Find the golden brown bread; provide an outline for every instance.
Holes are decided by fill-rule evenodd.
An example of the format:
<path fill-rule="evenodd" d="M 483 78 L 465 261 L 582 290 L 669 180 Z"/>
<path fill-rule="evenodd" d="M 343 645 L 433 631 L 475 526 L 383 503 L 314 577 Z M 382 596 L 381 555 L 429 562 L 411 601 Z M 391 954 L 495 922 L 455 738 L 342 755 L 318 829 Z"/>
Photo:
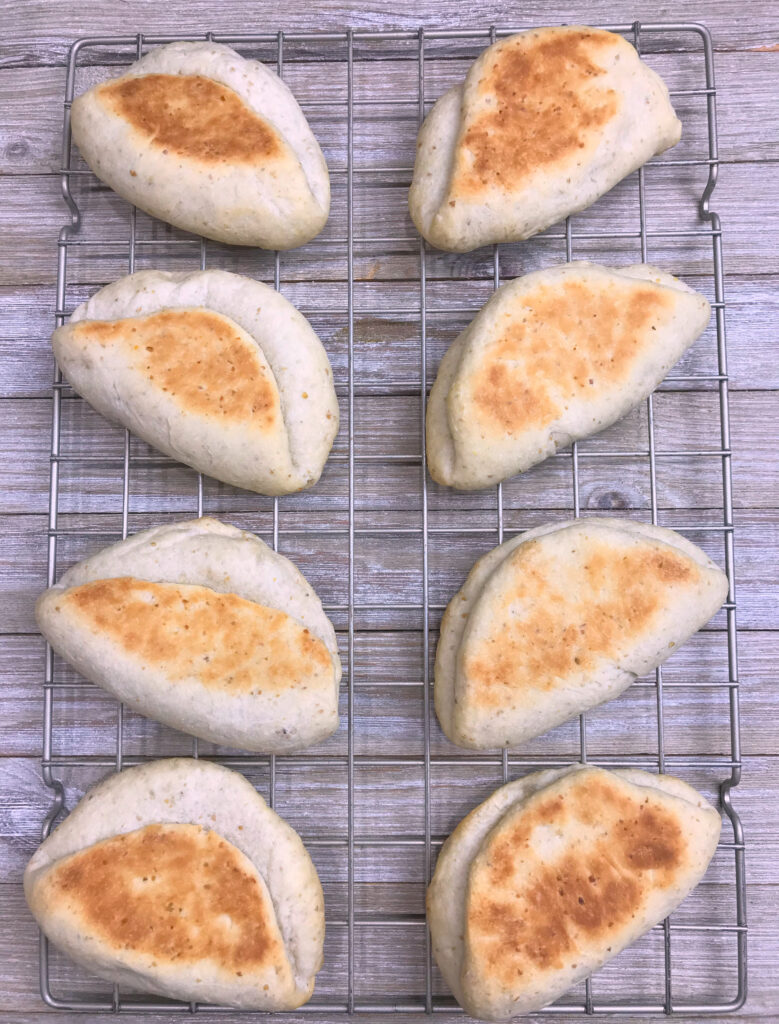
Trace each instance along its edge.
<path fill-rule="evenodd" d="M 107 321 L 97 320 L 77 321 L 72 327 L 72 343 L 86 349 L 92 347 L 104 351 L 111 348 L 122 350 L 122 359 L 137 372 L 145 376 L 150 384 L 158 387 L 185 412 L 242 424 L 247 432 L 258 430 L 269 435 L 284 432 L 278 388 L 259 346 L 236 324 L 227 317 L 208 309 L 168 309 L 146 316 Z"/>
<path fill-rule="evenodd" d="M 322 230 L 330 209 L 329 177 L 324 157 L 295 98 L 278 76 L 262 63 L 246 59 L 226 45 L 203 41 L 173 43 L 150 50 L 116 79 L 97 84 L 72 101 L 70 123 L 74 141 L 92 171 L 120 195 L 148 213 L 185 230 L 227 243 L 283 250 L 306 243 Z"/>
<path fill-rule="evenodd" d="M 255 537 L 209 518 L 170 524 L 138 534 L 97 553 L 69 569 L 36 603 L 36 618 L 51 646 L 84 676 L 141 713 L 212 742 L 248 750 L 278 753 L 293 751 L 322 740 L 337 728 L 340 667 L 335 633 L 314 591 L 292 563 Z"/>
<path fill-rule="evenodd" d="M 615 116 L 623 100 L 610 85 L 602 57 L 616 45 L 629 46 L 611 33 L 591 28 L 577 28 L 566 31 L 550 30 L 547 34 L 513 36 L 494 48 L 485 61 L 472 91 L 473 112 L 464 121 L 454 163 L 449 193 L 450 202 L 462 198 L 477 199 L 496 187 L 507 189 L 519 188 L 541 171 L 553 173 L 577 161 L 587 161 L 599 143 L 603 126 Z"/>
<path fill-rule="evenodd" d="M 272 972 L 282 976 L 285 987 L 291 984 L 291 973 L 268 892 L 248 857 L 217 833 L 193 824 L 151 824 L 130 833 L 114 836 L 62 859 L 42 878 L 36 896 L 51 915 L 67 920 L 70 927 L 87 933 L 113 949 L 131 949 L 135 955 L 152 959 L 158 969 L 180 968 L 209 959 L 218 961 L 222 968 L 240 978 L 244 972 Z"/>
<path fill-rule="evenodd" d="M 523 962 L 522 977 L 561 967 L 565 956 L 574 954 L 581 942 L 605 942 L 614 930 L 624 926 L 642 911 L 653 888 L 668 886 L 675 875 L 687 869 L 689 856 L 678 814 L 643 793 L 623 788 L 607 777 L 585 780 L 580 776 L 565 795 L 558 786 L 551 787 L 502 821 L 500 827 L 488 836 L 471 869 L 467 916 L 471 970 L 484 972 L 510 986 L 518 975 L 517 962 Z M 530 885 L 517 876 L 528 869 L 525 858 L 538 829 L 553 829 L 561 841 L 584 829 L 593 833 L 586 852 L 569 850 L 554 858 L 539 857 L 533 866 Z M 510 936 L 518 938 L 516 944 L 505 940 Z"/>
<path fill-rule="evenodd" d="M 174 758 L 143 763 L 109 776 L 89 791 L 32 856 L 24 875 L 25 898 L 43 931 L 58 948 L 96 975 L 128 990 L 150 992 L 181 1000 L 216 1003 L 249 1009 L 269 1011 L 297 1008 L 310 998 L 322 959 L 325 926 L 323 893 L 315 868 L 298 835 L 266 803 L 244 776 L 204 759 Z"/>
<path fill-rule="evenodd" d="M 171 684 L 196 678 L 201 687 L 253 695 L 277 693 L 293 701 L 295 689 L 302 700 L 304 691 L 326 691 L 332 680 L 332 659 L 324 643 L 295 618 L 276 608 L 266 607 L 232 593 L 219 593 L 202 586 L 152 582 L 126 577 L 96 580 L 64 591 L 57 599 L 54 612 L 66 617 L 71 629 L 98 634 L 118 650 L 143 664 L 153 665 Z"/>
<path fill-rule="evenodd" d="M 666 328 L 676 311 L 675 296 L 649 282 L 632 288 L 630 281 L 613 280 L 607 293 L 601 284 L 573 279 L 557 285 L 554 281 L 537 288 L 523 314 L 507 321 L 505 328 L 482 350 L 461 397 L 473 411 L 474 426 L 479 429 L 485 441 L 540 426 L 560 416 L 566 400 L 591 393 L 597 379 L 598 388 L 607 389 L 623 384 L 631 375 L 645 332 Z"/>
<path fill-rule="evenodd" d="M 290 493 L 314 484 L 319 477 L 338 428 L 339 412 L 330 364 L 322 344 L 304 317 L 277 291 L 257 281 L 220 270 L 180 273 L 145 270 L 130 275 L 92 295 L 52 336 L 54 354 L 65 378 L 99 412 L 124 426 L 161 451 L 227 483 L 272 495 Z"/>
<path fill-rule="evenodd" d="M 679 141 L 681 130 L 663 81 L 640 59 L 635 49 L 620 35 L 582 26 L 561 26 L 535 29 L 500 39 L 482 53 L 471 66 L 462 84 L 455 84 L 437 100 L 420 129 L 409 201 L 410 214 L 419 232 L 432 246 L 465 253 L 482 245 L 526 239 L 568 215 L 585 208 L 646 161 Z"/>
<path fill-rule="evenodd" d="M 469 678 L 467 702 L 480 707 L 501 707 L 521 677 L 524 685 L 537 690 L 550 690 L 569 673 L 595 671 L 603 659 L 614 659 L 658 625 L 658 621 L 668 605 L 670 585 L 691 597 L 700 591 L 703 575 L 711 570 L 694 562 L 687 554 L 669 547 L 622 543 L 620 536 L 597 534 L 571 545 L 563 571 L 558 551 L 550 551 L 541 539 L 521 544 L 511 557 L 511 580 L 491 604 L 489 617 L 462 659 L 462 670 Z"/>
<path fill-rule="evenodd" d="M 428 893 L 428 916 L 435 959 L 455 996 L 470 1015 L 489 1020 L 504 1020 L 545 1006 L 607 961 L 670 913 L 701 879 L 717 845 L 721 816 L 701 795 L 680 780 L 634 769 L 611 772 L 585 764 L 542 771 L 504 785 L 462 820 L 442 848 Z"/>
<path fill-rule="evenodd" d="M 728 592 L 728 578 L 700 549 L 673 531 L 628 520 L 589 517 L 540 527 L 512 538 L 477 560 L 462 589 L 450 601 L 442 621 L 435 666 L 435 706 L 441 728 L 455 744 L 476 749 L 517 745 L 621 693 L 632 681 L 663 662 L 717 611 Z"/>
<path fill-rule="evenodd" d="M 704 330 L 711 315 L 707 300 L 667 273 L 646 265 L 614 269 L 583 262 L 564 264 L 529 274 L 501 286 L 444 354 L 427 406 L 426 450 L 431 476 L 439 483 L 463 489 L 478 489 L 497 483 L 540 462 L 571 441 L 586 437 L 613 423 L 641 401 Z"/>
<path fill-rule="evenodd" d="M 99 86 L 96 95 L 106 107 L 127 122 L 150 147 L 166 155 L 170 153 L 194 158 L 207 164 L 225 162 L 264 165 L 283 155 L 283 142 L 270 124 L 248 106 L 236 92 L 225 84 L 200 75 L 151 74 L 141 77 L 122 78 Z"/>

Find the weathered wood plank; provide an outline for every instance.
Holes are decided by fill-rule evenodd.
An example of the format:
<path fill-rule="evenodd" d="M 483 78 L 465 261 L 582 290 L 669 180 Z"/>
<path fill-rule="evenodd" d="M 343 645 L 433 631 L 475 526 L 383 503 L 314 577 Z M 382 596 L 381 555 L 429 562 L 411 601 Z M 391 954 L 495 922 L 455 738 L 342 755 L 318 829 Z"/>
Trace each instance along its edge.
<path fill-rule="evenodd" d="M 0 270 L 5 284 L 52 283 L 56 273 L 56 235 L 66 220 L 57 176 L 9 176 L 0 177 L 0 200 L 6 213 L 5 244 L 0 255 Z M 773 270 L 773 240 L 779 227 L 779 215 L 773 202 L 779 164 L 766 163 L 756 173 L 751 164 L 724 165 L 712 205 L 723 213 L 727 239 L 727 270 L 733 273 L 757 275 Z M 682 276 L 711 274 L 711 239 L 707 228 L 698 223 L 696 205 L 705 181 L 700 168 L 659 168 L 647 174 L 648 229 L 666 234 L 649 239 L 649 258 Z M 408 215 L 405 187 L 394 183 L 385 188 L 375 182 L 355 190 L 355 225 L 358 280 L 416 278 L 418 271 L 418 242 Z M 89 175 L 75 180 L 74 189 L 84 216 L 83 242 L 71 247 L 68 278 L 71 283 L 102 284 L 127 272 L 127 205 Z M 574 231 L 594 232 L 596 237 L 574 241 L 574 257 L 621 263 L 639 260 L 637 183 L 634 175 L 574 220 Z M 344 309 L 345 237 L 343 230 L 344 185 L 334 182 L 331 220 L 321 236 L 309 245 L 284 256 L 284 280 L 315 281 L 321 303 Z M 139 217 L 138 269 L 161 264 L 173 270 L 199 266 L 199 249 L 192 243 L 170 245 L 168 240 L 186 237 L 144 216 Z M 565 257 L 559 227 L 536 239 L 532 245 L 520 243 L 503 247 L 504 274 L 509 277 Z M 487 278 L 486 268 L 492 253 L 483 250 L 464 256 L 432 252 L 428 259 L 431 278 Z M 255 250 L 231 250 L 216 244 L 209 246 L 213 264 L 264 278 L 272 276 L 272 258 Z M 606 237 L 617 226 L 636 235 Z M 697 231 L 695 236 L 674 237 L 673 231 Z M 342 282 L 339 287 L 321 288 L 324 281 Z M 390 236 L 400 241 L 389 243 L 370 241 Z M 413 135 L 405 143 L 413 149 Z"/>
<path fill-rule="evenodd" d="M 659 504 L 662 509 L 716 507 L 721 501 L 721 471 L 718 456 L 690 457 L 664 456 L 663 451 L 717 451 L 720 447 L 716 394 L 698 392 L 680 393 L 660 392 L 654 398 Z M 357 472 L 360 509 L 418 508 L 419 408 L 418 398 L 373 396 L 355 399 L 355 425 L 358 460 Z M 79 398 L 62 401 L 61 512 L 84 512 L 120 509 L 123 431 L 106 423 Z M 0 403 L 0 479 L 6 512 L 30 513 L 46 511 L 52 403 L 43 399 L 7 400 Z M 642 407 L 606 431 L 580 444 L 580 481 L 583 509 L 646 509 L 649 505 L 649 465 L 646 457 L 601 457 L 604 451 L 647 451 L 646 407 Z M 731 396 L 731 421 L 735 448 L 736 508 L 774 508 L 779 472 L 774 455 L 777 442 L 777 395 L 773 392 L 739 392 Z M 141 462 L 156 455 L 148 446 L 132 441 L 132 511 L 189 513 L 195 506 L 195 474 L 176 463 Z M 511 509 L 566 509 L 572 503 L 570 458 L 561 454 L 504 484 L 504 503 Z M 346 500 L 345 423 L 319 485 L 310 492 L 284 498 L 285 510 L 344 509 Z M 206 508 L 225 513 L 270 507 L 267 499 L 208 481 Z M 431 484 L 431 509 L 476 509 L 492 507 L 494 499 L 489 492 L 456 492 Z M 24 459 L 17 458 L 19 452 L 32 453 Z"/>
<path fill-rule="evenodd" d="M 130 35 L 139 30 L 159 33 L 188 31 L 194 34 L 212 30 L 224 32 L 276 32 L 279 18 L 264 16 L 261 9 L 247 24 L 246 6 L 239 0 L 230 0 L 219 5 L 218 18 L 211 4 L 196 0 L 183 10 L 172 5 L 162 9 L 154 0 L 137 0 L 130 21 L 99 0 L 77 4 L 51 4 L 44 0 L 34 0 L 22 9 L 9 5 L 9 30 L 3 61 L 7 67 L 65 63 L 69 42 L 80 36 Z M 369 4 L 339 0 L 318 0 L 315 19 L 306 0 L 289 0 L 284 7 L 283 27 L 288 31 L 343 31 L 346 25 L 367 30 L 435 28 L 470 25 L 484 28 L 492 25 L 515 27 L 568 23 L 574 18 L 592 24 L 614 24 L 615 8 L 612 0 L 594 0 L 586 5 L 534 0 L 524 4 L 520 13 L 510 0 L 488 0 L 479 7 L 477 18 L 454 0 L 430 0 L 423 5 L 398 9 L 397 5 L 375 0 Z M 776 42 L 778 32 L 772 7 L 764 0 L 745 9 L 736 9 L 726 0 L 713 0 L 702 9 L 697 0 L 680 0 L 671 11 L 660 3 L 646 3 L 641 10 L 643 21 L 698 21 L 704 18 L 711 27 L 717 49 L 763 52 Z"/>

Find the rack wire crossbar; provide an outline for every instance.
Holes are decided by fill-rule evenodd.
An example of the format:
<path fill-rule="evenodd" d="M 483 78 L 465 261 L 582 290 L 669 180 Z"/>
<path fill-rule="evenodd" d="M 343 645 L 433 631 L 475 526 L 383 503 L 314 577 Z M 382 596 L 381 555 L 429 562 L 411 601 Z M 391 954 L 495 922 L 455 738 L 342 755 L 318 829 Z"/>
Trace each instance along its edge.
<path fill-rule="evenodd" d="M 337 857 L 324 867 L 336 877 L 334 907 L 329 907 L 325 968 L 315 998 L 297 1012 L 327 1018 L 345 1013 L 457 1014 L 461 1012 L 436 974 L 424 918 L 423 890 L 446 830 L 476 801 L 472 793 L 442 820 L 439 808 L 463 770 L 490 772 L 491 786 L 521 772 L 576 760 L 610 766 L 710 773 L 729 825 L 714 862 L 731 867 L 722 875 L 733 913 L 664 922 L 649 934 L 661 937 L 662 953 L 650 961 L 658 983 L 640 984 L 652 971 L 624 969 L 602 997 L 600 974 L 542 1013 L 558 1015 L 712 1013 L 737 1010 L 746 998 L 746 916 L 743 829 L 730 797 L 741 776 L 732 492 L 721 223 L 709 204 L 717 179 L 716 93 L 711 37 L 701 24 L 635 24 L 602 26 L 624 34 L 640 51 L 646 38 L 670 42 L 669 51 L 695 59 L 702 75 L 670 93 L 704 105 L 706 151 L 687 158 L 654 160 L 637 172 L 638 227 L 575 230 L 571 220 L 544 236 L 570 261 L 579 242 L 635 242 L 645 262 L 655 241 L 709 246 L 707 277 L 712 283 L 717 371 L 678 375 L 691 390 L 705 382 L 717 400 L 717 444 L 666 447 L 657 440 L 658 402 L 646 400 L 646 441 L 603 449 L 577 443 L 553 461 L 570 467 L 570 514 L 582 514 L 582 476 L 591 459 L 606 472 L 614 456 L 647 466 L 650 522 L 668 517 L 659 497 L 658 470 L 679 460 L 717 460 L 721 466 L 721 522 L 698 520 L 694 501 L 684 508 L 687 521 L 671 525 L 718 541 L 731 586 L 722 627 L 700 635 L 727 638 L 713 678 L 664 679 L 662 668 L 633 690 L 654 695 L 655 750 L 593 752 L 592 718 L 582 714 L 573 753 L 468 755 L 433 743 L 431 660 L 442 597 L 434 587 L 435 542 L 463 537 L 500 543 L 519 519 L 497 486 L 489 524 L 454 504 L 448 512 L 455 525 L 439 525 L 440 497 L 427 482 L 424 439 L 429 357 L 440 316 L 474 314 L 479 304 L 431 302 L 431 260 L 444 261 L 413 234 L 358 234 L 357 200 L 373 173 L 394 176 L 389 186 L 407 185 L 414 140 L 399 167 L 362 167 L 356 158 L 355 129 L 371 105 L 397 110 L 397 132 L 412 117 L 413 134 L 441 89 L 429 85 L 430 68 L 457 59 L 473 59 L 484 46 L 523 27 L 429 31 L 215 34 L 205 36 L 273 63 L 278 73 L 306 61 L 320 67 L 327 82 L 341 74 L 345 97 L 331 101 L 314 91 L 300 105 L 314 117 L 326 106 L 346 132 L 330 162 L 345 190 L 345 209 L 318 251 L 344 253 L 344 301 L 338 305 L 301 302 L 301 310 L 344 318 L 346 371 L 336 379 L 346 420 L 333 470 L 340 473 L 346 503 L 334 513 L 338 526 L 285 524 L 281 502 L 249 495 L 246 511 L 264 516 L 261 533 L 277 548 L 301 540 L 345 539 L 347 560 L 332 570 L 343 578 L 326 607 L 342 616 L 338 635 L 345 648 L 345 742 L 333 752 L 278 758 L 213 753 L 192 739 L 191 752 L 258 776 L 272 806 L 288 814 L 289 789 L 279 781 L 293 773 L 323 772 L 341 803 L 298 829 L 315 856 Z M 48 533 L 48 584 L 57 581 L 62 546 L 126 537 L 137 516 L 150 516 L 145 476 L 175 464 L 153 454 L 136 454 L 127 431 L 117 454 L 95 453 L 84 429 L 62 429 L 68 410 L 76 404 L 57 369 L 53 386 Z M 208 266 L 208 243 L 176 232 L 160 240 L 140 237 L 138 211 L 129 208 L 125 237 L 109 238 L 99 215 L 80 208 L 90 177 L 84 166 L 74 166 L 69 112 L 79 72 L 95 64 L 122 66 L 140 57 L 149 46 L 204 36 L 138 36 L 80 38 L 71 48 L 65 84 L 61 187 L 71 218 L 58 237 L 55 323 L 59 326 L 76 303 L 69 300 L 71 263 L 118 252 L 130 273 L 154 257 L 182 269 Z M 354 727 L 361 697 L 379 688 L 358 680 L 365 613 L 413 615 L 422 663 L 386 691 L 421 695 L 422 740 L 413 753 L 367 754 Z M 172 751 L 153 731 L 141 750 L 128 748 L 129 719 L 117 703 L 112 750 L 71 753 L 57 715 L 65 699 L 84 700 L 96 689 L 62 674 L 63 667 L 47 647 L 43 693 L 42 778 L 53 794 L 41 831 L 44 837 L 95 774 L 182 750 L 179 742 Z M 171 1002 L 114 991 L 98 993 L 40 938 L 40 982 L 43 999 L 52 1008 L 88 1012 L 225 1012 L 228 1008 Z M 418 376 L 362 381 L 354 323 L 363 315 L 402 317 L 418 332 Z M 729 743 L 718 752 L 681 754 L 668 748 L 666 693 L 706 692 L 713 702 L 726 693 Z M 356 427 L 356 397 L 391 394 L 418 402 L 418 452 L 364 453 Z M 355 557 L 363 540 L 392 536 L 419 550 L 419 569 L 404 601 L 364 600 Z M 417 271 L 404 280 L 417 291 L 412 305 L 373 304 L 369 310 L 356 301 L 356 253 L 384 245 L 416 260 Z M 706 174 L 695 227 L 648 228 L 648 178 L 658 166 L 696 169 Z M 376 800 L 379 823 L 371 828 L 357 799 L 366 772 L 418 773 L 413 798 L 423 803 L 416 828 L 397 824 Z M 363 883 L 381 880 L 364 853 L 378 849 L 421 853 L 421 864 L 411 872 L 415 896 L 403 911 L 367 907 Z M 416 482 L 396 507 L 415 516 L 394 527 L 361 505 L 362 469 L 381 462 L 414 471 Z M 684 936 L 698 934 L 711 944 L 711 997 L 687 992 L 676 980 L 685 967 Z M 365 965 L 389 947 L 393 963 L 403 935 L 420 962 L 400 989 L 366 976 Z M 112 473 L 116 488 L 100 500 L 64 505 L 63 473 Z M 230 515 L 235 506 L 194 472 L 190 512 Z M 408 92 L 387 96 L 381 76 L 382 61 L 411 63 Z M 254 275 L 283 288 L 282 255 L 259 256 Z M 499 288 L 505 247 L 492 247 L 488 281 Z M 736 983 L 731 991 L 716 983 L 726 968 Z M 73 526 L 71 515 L 80 520 L 99 516 L 98 526 Z M 365 95 L 371 67 L 378 94 Z M 114 531 L 104 523 L 108 514 L 119 517 Z M 381 629 L 403 629 L 388 617 Z"/>

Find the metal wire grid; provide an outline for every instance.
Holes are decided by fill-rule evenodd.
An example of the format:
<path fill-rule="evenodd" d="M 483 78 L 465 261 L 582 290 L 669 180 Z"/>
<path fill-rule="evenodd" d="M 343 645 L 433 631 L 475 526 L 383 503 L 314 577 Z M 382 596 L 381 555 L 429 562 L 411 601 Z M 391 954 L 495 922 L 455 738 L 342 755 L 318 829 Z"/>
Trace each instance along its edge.
<path fill-rule="evenodd" d="M 364 101 L 356 95 L 355 72 L 360 46 L 414 42 L 418 74 L 416 103 L 420 125 L 433 98 L 426 93 L 426 60 L 431 42 L 467 40 L 474 54 L 491 41 L 520 29 L 491 30 L 246 34 L 226 36 L 210 34 L 206 37 L 236 46 L 275 44 L 278 74 L 284 75 L 284 41 L 314 47 L 320 59 L 346 63 L 346 165 L 330 169 L 346 183 L 346 238 L 325 243 L 346 246 L 348 365 L 345 399 L 347 407 L 347 452 L 330 457 L 348 464 L 348 527 L 319 529 L 315 532 L 348 538 L 347 602 L 326 607 L 346 615 L 347 751 L 345 758 L 304 754 L 283 758 L 289 765 L 327 768 L 345 759 L 348 799 L 344 838 L 310 834 L 302 836 L 311 850 L 332 845 L 345 850 L 347 873 L 346 919 L 327 923 L 347 928 L 347 960 L 342 998 L 314 999 L 299 1012 L 327 1014 L 348 1012 L 459 1012 L 452 999 L 436 995 L 429 937 L 425 929 L 425 992 L 408 998 L 358 998 L 355 993 L 356 924 L 391 929 L 424 926 L 424 916 L 357 915 L 355 911 L 355 850 L 392 846 L 423 851 L 425 879 L 431 876 L 434 850 L 445 837 L 433 834 L 431 767 L 499 766 L 506 781 L 512 771 L 566 764 L 557 757 L 508 755 L 431 755 L 430 613 L 444 608 L 430 600 L 429 540 L 437 534 L 483 534 L 504 541 L 503 486 L 496 487 L 494 526 L 471 525 L 466 512 L 456 527 L 430 525 L 424 439 L 428 344 L 428 254 L 424 242 L 418 243 L 420 381 L 395 378 L 373 387 L 356 380 L 354 272 L 354 201 L 356 176 L 399 169 L 355 167 L 353 126 Z M 721 223 L 709 206 L 718 166 L 713 54 L 709 32 L 697 24 L 605 26 L 630 37 L 640 53 L 644 33 L 672 33 L 676 42 L 691 35 L 703 58 L 706 86 L 672 93 L 701 97 L 706 103 L 708 157 L 662 161 L 666 166 L 701 165 L 709 169 L 699 206 L 701 228 L 649 231 L 644 168 L 638 172 L 639 230 L 574 231 L 569 218 L 563 230 L 545 235 L 562 241 L 566 260 L 573 259 L 575 240 L 636 238 L 645 262 L 651 238 L 703 238 L 711 244 L 718 365 L 717 374 L 668 376 L 676 382 L 714 381 L 718 391 L 721 447 L 714 449 L 657 449 L 653 398 L 647 399 L 647 448 L 585 452 L 587 458 L 648 460 L 652 524 L 658 523 L 657 464 L 659 459 L 717 457 L 722 463 L 723 525 L 674 523 L 675 529 L 722 534 L 730 591 L 726 605 L 728 681 L 712 684 L 729 691 L 730 757 L 670 757 L 665 752 L 663 671 L 656 670 L 656 689 L 657 756 L 597 757 L 597 764 L 664 769 L 706 768 L 719 773 L 721 804 L 732 826 L 733 841 L 719 844 L 734 855 L 735 924 L 663 924 L 664 999 L 660 1002 L 629 998 L 620 1003 L 595 1001 L 589 979 L 581 1002 L 557 1005 L 541 1012 L 569 1014 L 601 1012 L 635 1014 L 734 1011 L 746 998 L 746 928 L 743 830 L 730 796 L 741 775 L 731 477 Z M 421 614 L 424 756 L 373 757 L 355 754 L 354 717 L 355 611 L 393 611 L 401 607 Z M 400 765 L 420 766 L 424 774 L 424 825 L 422 834 L 390 834 L 357 835 L 354 816 L 355 767 Z M 421 603 L 355 602 L 355 539 L 365 534 L 407 533 L 421 544 Z M 733 934 L 737 960 L 737 991 L 731 1000 L 703 1002 L 678 1000 L 673 992 L 672 934 L 685 932 Z M 86 244 L 111 250 L 117 240 L 81 237 L 82 220 L 70 180 L 83 172 L 72 167 L 69 114 L 80 56 L 87 48 L 108 47 L 125 50 L 128 62 L 143 54 L 145 47 L 198 36 L 140 36 L 79 39 L 71 49 L 66 83 L 62 191 L 72 217 L 59 236 L 56 324 L 67 318 L 68 249 Z M 357 526 L 355 466 L 364 461 L 401 462 L 420 465 L 421 522 L 419 526 Z M 355 397 L 365 394 L 419 395 L 421 453 L 368 455 L 355 451 Z M 124 710 L 117 704 L 115 753 L 110 758 L 57 756 L 53 752 L 55 693 L 54 656 L 46 647 L 42 775 L 54 798 L 41 830 L 46 837 L 65 807 L 65 789 L 57 773 L 61 768 L 121 767 L 145 759 L 124 755 Z M 198 1012 L 198 1005 L 123 996 L 117 989 L 103 997 L 59 996 L 52 992 L 48 943 L 41 938 L 40 979 L 43 1000 L 53 1008 L 86 1011 Z M 62 395 L 67 386 L 56 371 L 53 394 L 48 551 L 48 584 L 56 581 L 58 539 L 74 533 L 59 527 L 60 467 L 70 458 L 62 453 Z M 132 469 L 175 464 L 160 455 L 131 456 L 130 434 L 125 430 L 121 470 L 122 538 L 128 534 Z M 234 756 L 218 760 L 237 769 L 267 766 L 269 803 L 276 804 L 276 761 L 274 757 Z M 576 445 L 554 458 L 570 462 L 572 513 L 580 515 L 580 448 Z M 137 251 L 150 241 L 137 237 L 134 207 L 125 244 L 128 272 L 134 271 Z M 201 270 L 207 266 L 207 242 L 169 237 L 165 247 L 182 246 L 197 256 Z M 280 538 L 310 531 L 280 528 L 279 499 L 273 499 L 270 535 L 275 550 Z M 501 284 L 501 249 L 493 247 L 490 276 L 495 289 Z M 588 761 L 587 718 L 579 719 L 579 757 Z M 383 246 L 409 241 L 404 237 L 360 238 L 361 245 Z M 204 513 L 203 477 L 198 473 L 193 512 Z M 434 313 L 472 315 L 474 308 L 450 305 Z M 281 256 L 274 254 L 273 277 L 277 290 L 281 285 Z M 78 462 L 112 463 L 111 457 L 77 455 Z M 408 310 L 382 307 L 381 316 L 408 314 Z M 394 96 L 381 102 L 389 107 L 411 102 Z M 333 105 L 328 101 L 311 101 L 303 109 Z M 192 755 L 198 757 L 198 740 L 192 739 Z M 89 538 L 109 537 L 89 529 Z"/>

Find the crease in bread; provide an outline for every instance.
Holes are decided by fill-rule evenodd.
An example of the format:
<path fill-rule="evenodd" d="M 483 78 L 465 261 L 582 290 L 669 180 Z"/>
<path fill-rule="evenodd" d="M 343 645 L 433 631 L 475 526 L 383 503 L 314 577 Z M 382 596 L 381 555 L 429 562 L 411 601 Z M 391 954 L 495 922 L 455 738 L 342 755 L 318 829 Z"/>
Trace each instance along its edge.
<path fill-rule="evenodd" d="M 656 154 L 676 145 L 682 133 L 663 80 L 640 59 L 635 49 L 620 35 L 583 26 L 539 28 L 501 39 L 486 49 L 472 65 L 462 85 L 455 85 L 438 99 L 420 129 L 409 203 L 411 217 L 420 234 L 432 245 L 448 251 L 466 252 L 487 244 L 524 240 L 589 205 Z"/>
<path fill-rule="evenodd" d="M 313 589 L 292 563 L 253 535 L 208 518 L 149 529 L 101 551 L 72 567 L 38 599 L 35 612 L 40 630 L 55 650 L 84 676 L 142 714 L 211 742 L 263 753 L 287 753 L 319 742 L 337 730 L 341 669 L 334 629 Z"/>
<path fill-rule="evenodd" d="M 540 527 L 516 536 L 481 557 L 444 612 L 436 655 L 434 679 L 435 708 L 441 729 L 455 745 L 476 749 L 516 746 L 618 695 L 637 677 L 652 671 L 716 613 L 728 595 L 728 578 L 700 549 L 674 531 L 629 520 L 589 517 Z"/>
<path fill-rule="evenodd" d="M 577 261 L 534 272 L 502 285 L 448 349 L 441 363 L 427 406 L 426 450 L 430 474 L 438 483 L 466 490 L 490 487 L 539 463 L 566 445 L 607 428 L 640 403 L 658 384 L 707 327 L 711 310 L 707 299 L 667 273 L 645 264 L 613 269 Z"/>
<path fill-rule="evenodd" d="M 121 424 L 165 454 L 231 485 L 269 495 L 292 493 L 313 486 L 320 477 L 339 427 L 339 410 L 328 355 L 312 327 L 287 299 L 265 284 L 218 269 L 180 274 L 146 269 L 104 287 L 76 309 L 67 323 L 55 329 L 52 338 L 53 353 L 68 382 L 102 415 Z"/>
<path fill-rule="evenodd" d="M 154 49 L 128 68 L 121 77 L 97 84 L 72 102 L 71 131 L 83 158 L 97 176 L 122 197 L 157 218 L 184 229 L 225 243 L 285 250 L 305 244 L 322 230 L 329 214 L 330 190 L 326 161 L 304 115 L 290 90 L 274 72 L 259 62 L 245 59 L 227 45 L 204 42 L 174 42 Z"/>
<path fill-rule="evenodd" d="M 633 769 L 610 771 L 579 763 L 565 768 L 540 771 L 501 787 L 463 819 L 442 847 L 426 898 L 433 955 L 456 1000 L 474 1018 L 500 1022 L 544 1007 L 603 965 L 669 914 L 702 879 L 715 851 L 721 828 L 720 814 L 697 791 L 679 779 Z"/>
<path fill-rule="evenodd" d="M 173 757 L 132 767 L 97 784 L 36 851 L 25 870 L 24 885 L 28 906 L 51 941 L 89 971 L 126 989 L 155 993 L 175 999 L 223 1004 L 253 1010 L 292 1010 L 309 1000 L 322 959 L 325 927 L 323 894 L 317 873 L 299 836 L 267 804 L 243 775 L 207 761 Z"/>

